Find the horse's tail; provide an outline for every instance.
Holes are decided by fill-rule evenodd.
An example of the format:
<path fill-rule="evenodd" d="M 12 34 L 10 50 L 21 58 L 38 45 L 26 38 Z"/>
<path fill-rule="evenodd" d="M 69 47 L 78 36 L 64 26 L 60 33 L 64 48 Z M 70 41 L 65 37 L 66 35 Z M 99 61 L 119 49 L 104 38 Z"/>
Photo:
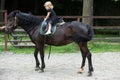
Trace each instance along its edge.
<path fill-rule="evenodd" d="M 91 26 L 90 25 L 86 25 L 88 29 L 88 33 L 89 41 L 92 40 L 94 33 L 94 32 Z"/>

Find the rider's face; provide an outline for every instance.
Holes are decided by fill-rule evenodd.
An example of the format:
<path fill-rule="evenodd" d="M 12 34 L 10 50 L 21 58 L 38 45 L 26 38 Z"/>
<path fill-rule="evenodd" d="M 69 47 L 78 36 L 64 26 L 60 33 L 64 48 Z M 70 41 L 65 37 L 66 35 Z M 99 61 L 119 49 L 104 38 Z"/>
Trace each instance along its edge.
<path fill-rule="evenodd" d="M 47 5 L 45 6 L 44 6 L 46 10 L 49 10 L 51 8 Z"/>

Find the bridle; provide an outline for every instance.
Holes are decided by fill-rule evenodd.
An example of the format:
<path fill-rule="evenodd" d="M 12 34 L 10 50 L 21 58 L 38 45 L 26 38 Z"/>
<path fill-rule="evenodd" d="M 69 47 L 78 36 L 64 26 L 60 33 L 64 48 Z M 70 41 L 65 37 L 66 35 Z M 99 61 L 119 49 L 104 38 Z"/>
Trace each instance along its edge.
<path fill-rule="evenodd" d="M 15 20 L 12 26 L 12 28 L 16 28 L 18 25 L 17 21 L 18 23 L 17 18 L 15 15 L 14 20 Z"/>
<path fill-rule="evenodd" d="M 8 29 L 12 29 L 11 30 L 17 27 L 18 25 L 17 21 L 17 17 L 16 16 L 11 19 L 12 20 L 14 19 L 14 22 L 12 21 L 11 22 L 8 28 Z M 8 18 L 8 22 L 9 24 L 9 20 Z M 6 26 L 7 26 L 7 25 L 6 24 Z"/>
<path fill-rule="evenodd" d="M 16 28 L 18 25 L 17 16 L 14 17 L 14 22 L 13 22 L 11 27 L 9 28 Z M 10 36 L 8 34 L 8 38 L 9 42 L 13 45 L 11 46 L 14 46 L 14 42 L 12 43 L 10 39 Z M 14 31 L 12 29 L 12 32 L 10 34 L 13 38 L 14 35 Z M 21 43 L 22 41 L 22 36 L 21 39 L 16 43 Z"/>
<path fill-rule="evenodd" d="M 15 23 L 14 27 L 15 26 L 19 25 L 17 23 L 17 17 L 15 15 L 15 22 L 14 25 Z"/>

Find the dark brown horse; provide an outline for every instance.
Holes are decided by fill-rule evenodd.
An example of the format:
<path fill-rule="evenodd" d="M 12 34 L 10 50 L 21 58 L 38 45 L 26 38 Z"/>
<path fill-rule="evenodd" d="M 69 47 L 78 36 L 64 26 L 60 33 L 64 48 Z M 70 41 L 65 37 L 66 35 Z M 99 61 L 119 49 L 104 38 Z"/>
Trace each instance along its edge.
<path fill-rule="evenodd" d="M 74 21 L 70 22 L 66 22 L 64 25 L 57 27 L 56 33 L 52 36 L 51 37 L 42 35 L 40 35 L 40 26 L 43 20 L 43 18 L 40 18 L 31 14 L 24 13 L 19 11 L 12 11 L 8 16 L 8 22 L 6 26 L 6 32 L 9 33 L 10 33 L 19 26 L 22 28 L 28 33 L 31 40 L 35 45 L 34 58 L 35 56 L 36 65 L 36 69 L 34 70 L 42 70 L 40 71 L 44 72 L 45 65 L 44 58 L 44 45 L 46 44 L 56 46 L 61 46 L 74 42 L 77 44 L 78 44 L 82 54 L 82 64 L 80 69 L 80 73 L 84 72 L 83 71 L 83 69 L 85 65 L 86 58 L 88 59 L 89 71 L 89 75 L 91 75 L 93 70 L 91 55 L 91 54 L 87 46 L 87 42 L 91 40 L 93 36 L 94 33 L 93 32 L 92 28 L 88 25 L 86 25 L 80 22 Z M 40 50 L 41 62 L 41 67 L 39 67 L 40 64 L 38 58 L 38 53 Z"/>

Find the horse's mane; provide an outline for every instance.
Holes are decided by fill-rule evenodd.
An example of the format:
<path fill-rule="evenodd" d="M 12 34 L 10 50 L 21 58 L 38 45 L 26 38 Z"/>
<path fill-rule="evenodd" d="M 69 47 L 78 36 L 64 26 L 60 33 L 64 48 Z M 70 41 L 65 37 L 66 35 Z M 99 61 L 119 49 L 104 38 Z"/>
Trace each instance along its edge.
<path fill-rule="evenodd" d="M 40 24 L 43 20 L 44 19 L 37 16 L 31 15 L 33 14 L 26 13 L 16 10 L 14 11 L 13 11 L 8 15 L 8 19 L 15 17 L 15 16 L 19 18 L 18 19 L 21 21 L 19 22 L 25 26 L 26 25 L 27 26 L 31 25 L 31 26 Z"/>
<path fill-rule="evenodd" d="M 23 20 L 24 24 L 30 23 L 39 24 L 43 21 L 43 18 L 40 18 L 40 17 L 29 14 L 25 13 L 19 13 L 17 16 L 18 18 Z"/>

